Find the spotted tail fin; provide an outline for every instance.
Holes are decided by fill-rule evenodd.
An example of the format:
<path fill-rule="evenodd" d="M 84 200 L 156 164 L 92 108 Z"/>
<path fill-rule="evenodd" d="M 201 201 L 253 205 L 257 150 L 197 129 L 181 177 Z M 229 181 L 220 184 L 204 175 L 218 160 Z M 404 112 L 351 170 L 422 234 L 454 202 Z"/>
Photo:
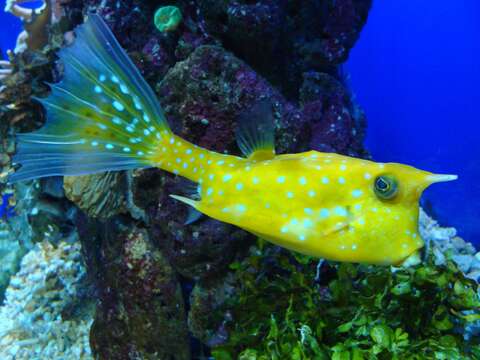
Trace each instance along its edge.
<path fill-rule="evenodd" d="M 170 132 L 167 122 L 154 94 L 137 69 L 120 46 L 102 19 L 97 15 L 90 15 L 86 23 L 76 29 L 76 38 L 72 46 L 62 49 L 59 54 L 60 59 L 64 65 L 64 78 L 60 83 L 51 85 L 52 92 L 46 99 L 38 99 L 47 110 L 47 123 L 36 132 L 17 134 L 17 153 L 12 160 L 21 166 L 10 178 L 10 182 L 56 175 L 78 175 L 113 170 L 119 170 L 153 166 L 152 155 L 156 145 L 162 136 Z"/>

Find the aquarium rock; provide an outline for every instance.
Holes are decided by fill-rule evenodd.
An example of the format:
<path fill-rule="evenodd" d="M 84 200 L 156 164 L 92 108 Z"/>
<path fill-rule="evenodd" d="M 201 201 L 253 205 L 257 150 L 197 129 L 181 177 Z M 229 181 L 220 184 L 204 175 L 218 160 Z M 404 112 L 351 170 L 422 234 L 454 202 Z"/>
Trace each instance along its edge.
<path fill-rule="evenodd" d="M 46 242 L 42 242 L 24 256 L 18 273 L 12 277 L 10 284 L 6 292 L 6 299 L 4 305 L 0 307 L 0 358 L 7 360 L 52 359 L 92 359 L 89 342 L 89 333 L 92 322 L 92 312 L 88 309 L 81 311 L 73 311 L 72 307 L 81 307 L 77 302 L 85 274 L 85 270 L 81 257 L 79 244 L 59 243 L 56 248 Z"/>
<path fill-rule="evenodd" d="M 366 21 L 372 0 L 353 1 L 349 0 L 327 1 L 284 1 L 264 0 L 252 2 L 244 1 L 222 1 L 213 0 L 198 2 L 208 32 L 221 40 L 224 47 L 246 61 L 275 85 L 280 86 L 286 94 L 296 94 L 301 83 L 302 74 L 307 71 L 335 71 L 335 66 L 342 63 L 346 60 Z M 261 56 L 258 56 L 258 49 L 261 49 Z"/>
<path fill-rule="evenodd" d="M 95 254 L 86 258 L 90 270 L 95 277 L 99 300 L 90 338 L 95 356 L 100 359 L 165 359 L 190 360 L 189 338 L 186 322 L 186 312 L 179 282 L 175 273 L 165 257 L 154 245 L 145 229 L 117 219 L 98 229 L 94 226 L 93 231 L 98 231 L 97 237 L 90 244 L 84 237 L 84 248 L 92 255 L 95 248 Z"/>

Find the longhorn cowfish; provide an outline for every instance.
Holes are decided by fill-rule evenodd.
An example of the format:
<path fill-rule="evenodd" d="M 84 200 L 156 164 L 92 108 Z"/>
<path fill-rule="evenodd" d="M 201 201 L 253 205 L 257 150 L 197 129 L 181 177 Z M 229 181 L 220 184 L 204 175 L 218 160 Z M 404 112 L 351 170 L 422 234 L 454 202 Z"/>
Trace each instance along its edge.
<path fill-rule="evenodd" d="M 47 122 L 40 130 L 17 135 L 18 146 L 14 161 L 22 166 L 10 176 L 10 182 L 56 175 L 80 175 L 106 171 L 156 167 L 188 179 L 198 184 L 198 199 L 176 195 L 172 197 L 215 219 L 235 225 L 273 243 L 300 253 L 332 260 L 376 264 L 398 264 L 418 261 L 418 254 L 424 243 L 418 232 L 419 199 L 424 189 L 432 183 L 457 179 L 455 175 L 437 175 L 402 164 L 374 162 L 331 153 L 312 151 L 294 154 L 276 154 L 274 148 L 274 126 L 271 111 L 261 111 L 265 106 L 260 103 L 251 111 L 265 116 L 244 116 L 239 122 L 236 140 L 245 157 L 221 154 L 199 147 L 175 135 L 170 129 L 155 95 L 99 16 L 91 14 L 86 23 L 77 27 L 75 44 L 60 51 L 59 56 L 64 65 L 64 78 L 60 83 L 51 85 L 51 95 L 40 100 L 47 112 Z"/>

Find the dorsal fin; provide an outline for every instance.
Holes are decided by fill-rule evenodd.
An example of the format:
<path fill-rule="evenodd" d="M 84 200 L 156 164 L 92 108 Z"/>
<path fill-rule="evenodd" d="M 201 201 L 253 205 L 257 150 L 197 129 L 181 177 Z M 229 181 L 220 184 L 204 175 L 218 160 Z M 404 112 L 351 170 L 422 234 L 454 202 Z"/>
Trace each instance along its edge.
<path fill-rule="evenodd" d="M 240 149 L 245 156 L 252 160 L 267 160 L 275 157 L 274 140 L 274 121 L 272 105 L 271 101 L 267 99 L 256 103 L 249 109 L 241 114 L 237 120 L 238 125 L 236 133 L 236 137 L 237 143 Z"/>

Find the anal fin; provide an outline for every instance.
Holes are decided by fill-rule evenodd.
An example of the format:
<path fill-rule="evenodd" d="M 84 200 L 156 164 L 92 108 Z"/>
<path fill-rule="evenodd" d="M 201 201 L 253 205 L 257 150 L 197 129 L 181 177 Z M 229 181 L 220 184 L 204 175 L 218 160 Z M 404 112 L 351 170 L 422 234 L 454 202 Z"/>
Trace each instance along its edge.
<path fill-rule="evenodd" d="M 183 196 L 177 195 L 172 195 L 171 193 L 170 197 L 174 199 L 190 206 L 189 213 L 185 222 L 186 225 L 190 224 L 198 220 L 203 214 L 198 210 L 198 206 L 199 202 Z"/>

